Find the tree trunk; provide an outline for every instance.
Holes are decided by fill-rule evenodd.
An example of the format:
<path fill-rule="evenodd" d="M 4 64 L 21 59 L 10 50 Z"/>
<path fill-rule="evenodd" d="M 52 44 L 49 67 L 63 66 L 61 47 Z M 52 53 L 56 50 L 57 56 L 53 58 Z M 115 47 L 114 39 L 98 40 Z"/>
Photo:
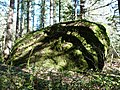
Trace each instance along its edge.
<path fill-rule="evenodd" d="M 30 22 L 29 23 L 30 17 L 29 16 L 30 12 L 29 14 L 30 2 L 30 0 L 27 0 L 27 32 L 30 32 L 29 24 Z"/>
<path fill-rule="evenodd" d="M 118 9 L 119 9 L 119 16 L 120 16 L 120 0 L 118 0 Z M 120 20 L 120 17 L 119 17 L 119 20 Z M 119 22 L 120 22 L 120 21 Z"/>
<path fill-rule="evenodd" d="M 16 25 L 16 33 L 15 38 L 17 39 L 18 38 L 19 26 L 19 3 L 20 5 L 19 0 L 17 0 L 17 12 Z"/>
<path fill-rule="evenodd" d="M 10 53 L 11 47 L 12 49 L 13 37 L 13 33 L 12 32 L 13 28 L 12 24 L 13 26 L 13 17 L 14 11 L 13 13 L 14 9 L 14 0 L 10 0 L 10 6 L 8 16 L 7 27 L 5 31 L 5 38 L 4 36 L 5 40 L 5 44 L 3 53 L 4 55 L 4 59 L 7 59 Z"/>
<path fill-rule="evenodd" d="M 22 33 L 24 28 L 24 14 L 23 16 L 24 12 L 24 0 L 20 1 L 22 2 L 21 7 L 21 11 L 20 24 L 20 29 L 19 36 L 22 37 Z"/>
<path fill-rule="evenodd" d="M 61 0 L 59 0 L 59 23 L 61 20 Z"/>
<path fill-rule="evenodd" d="M 50 0 L 50 25 L 54 24 L 53 23 L 53 0 Z"/>
<path fill-rule="evenodd" d="M 57 23 L 56 22 L 56 2 L 57 1 L 53 0 L 53 24 Z"/>
<path fill-rule="evenodd" d="M 74 0 L 74 19 L 77 19 L 77 0 Z"/>
<path fill-rule="evenodd" d="M 84 11 L 83 6 L 84 8 L 84 3 L 85 1 L 84 0 L 80 0 L 80 19 L 84 18 L 83 17 Z"/>
<path fill-rule="evenodd" d="M 32 0 L 31 4 L 32 6 L 32 17 L 31 15 L 32 19 L 32 31 L 34 31 L 34 24 L 35 16 L 34 18 L 35 14 L 35 0 Z"/>
<path fill-rule="evenodd" d="M 40 28 L 44 28 L 45 22 L 44 18 L 45 20 L 45 0 L 42 0 L 41 5 L 41 10 L 40 23 Z"/>

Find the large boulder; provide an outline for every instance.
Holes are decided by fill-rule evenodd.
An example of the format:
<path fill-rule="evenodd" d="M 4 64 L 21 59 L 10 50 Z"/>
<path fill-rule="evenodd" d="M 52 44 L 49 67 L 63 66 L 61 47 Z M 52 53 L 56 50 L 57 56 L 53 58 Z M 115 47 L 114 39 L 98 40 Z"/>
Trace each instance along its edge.
<path fill-rule="evenodd" d="M 15 66 L 19 66 L 32 65 L 34 62 L 37 67 L 53 69 L 62 70 L 85 70 L 87 69 L 102 70 L 103 66 L 104 66 L 104 62 L 106 59 L 107 50 L 109 45 L 109 39 L 107 35 L 106 30 L 102 25 L 92 22 L 84 20 L 79 20 L 75 21 L 72 21 L 55 24 L 51 26 L 41 29 L 37 31 L 32 32 L 23 36 L 23 37 L 16 41 L 16 42 L 12 50 L 8 63 L 11 63 Z"/>

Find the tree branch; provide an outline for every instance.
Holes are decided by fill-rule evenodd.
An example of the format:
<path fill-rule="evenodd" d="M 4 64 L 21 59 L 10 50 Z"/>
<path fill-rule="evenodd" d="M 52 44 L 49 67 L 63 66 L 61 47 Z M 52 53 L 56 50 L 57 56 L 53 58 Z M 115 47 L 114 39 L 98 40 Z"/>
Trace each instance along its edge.
<path fill-rule="evenodd" d="M 115 2 L 117 2 L 115 1 L 113 2 L 111 2 L 105 5 L 94 8 L 95 9 L 88 10 L 85 12 L 97 10 L 98 9 L 103 8 L 110 5 Z M 89 6 L 88 8 L 90 8 Z"/>

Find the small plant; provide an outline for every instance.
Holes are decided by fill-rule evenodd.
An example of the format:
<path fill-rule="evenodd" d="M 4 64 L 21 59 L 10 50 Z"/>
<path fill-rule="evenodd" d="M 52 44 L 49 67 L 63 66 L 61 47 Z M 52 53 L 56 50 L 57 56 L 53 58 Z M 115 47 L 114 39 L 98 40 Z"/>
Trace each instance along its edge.
<path fill-rule="evenodd" d="M 8 90 L 6 89 L 13 90 L 119 90 L 120 88 L 120 73 L 116 72 L 93 72 L 92 70 L 84 72 L 66 71 L 61 71 L 53 70 L 55 69 L 50 70 L 43 68 L 36 67 L 34 62 L 34 65 L 28 67 L 23 70 L 22 68 L 22 70 L 18 67 L 9 66 L 9 65 L 0 64 L 0 90 Z"/>

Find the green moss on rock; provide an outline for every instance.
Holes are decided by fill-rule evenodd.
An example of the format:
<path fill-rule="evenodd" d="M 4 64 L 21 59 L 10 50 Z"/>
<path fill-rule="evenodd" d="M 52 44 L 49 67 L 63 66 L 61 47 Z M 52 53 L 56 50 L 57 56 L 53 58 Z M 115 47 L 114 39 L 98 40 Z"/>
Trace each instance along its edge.
<path fill-rule="evenodd" d="M 103 68 L 106 54 L 108 46 L 109 46 L 109 39 L 107 35 L 106 30 L 102 25 L 92 22 L 84 20 L 79 20 L 75 21 L 72 21 L 55 24 L 53 26 L 47 27 L 38 31 L 35 31 L 25 35 L 25 36 L 16 41 L 16 42 L 12 50 L 11 57 L 9 61 L 7 62 L 11 62 L 16 66 L 23 66 L 27 64 L 29 60 L 30 64 L 32 64 L 34 61 L 38 67 L 51 68 L 61 70 L 73 70 L 80 69 L 78 70 L 95 69 L 93 70 L 100 69 L 100 70 Z"/>

